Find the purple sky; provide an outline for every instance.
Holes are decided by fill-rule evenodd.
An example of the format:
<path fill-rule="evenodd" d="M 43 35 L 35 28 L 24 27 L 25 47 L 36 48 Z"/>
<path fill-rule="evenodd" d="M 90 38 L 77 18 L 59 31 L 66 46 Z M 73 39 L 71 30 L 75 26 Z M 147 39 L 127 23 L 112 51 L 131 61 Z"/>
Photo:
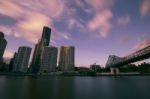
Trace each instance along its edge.
<path fill-rule="evenodd" d="M 13 53 L 18 49 L 18 47 L 22 45 L 27 46 L 34 48 L 35 43 L 40 39 L 42 31 L 44 25 L 51 27 L 52 29 L 51 45 L 59 47 L 62 45 L 71 45 L 75 46 L 76 50 L 76 65 L 81 66 L 86 66 L 95 63 L 95 62 L 104 66 L 106 62 L 109 55 L 111 54 L 123 57 L 144 47 L 150 45 L 150 0 L 0 0 L 0 31 L 4 32 L 8 43 L 7 48 L 5 52 L 4 57 L 9 58 L 7 57 L 12 57 Z M 150 62 L 150 60 L 146 61 Z"/>

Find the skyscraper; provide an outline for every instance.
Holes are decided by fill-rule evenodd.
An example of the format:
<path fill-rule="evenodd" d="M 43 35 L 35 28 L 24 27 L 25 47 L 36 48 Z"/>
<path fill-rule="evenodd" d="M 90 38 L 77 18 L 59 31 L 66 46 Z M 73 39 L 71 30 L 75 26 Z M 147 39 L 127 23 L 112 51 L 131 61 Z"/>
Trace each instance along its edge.
<path fill-rule="evenodd" d="M 45 47 L 44 47 L 42 51 L 41 58 L 40 71 L 41 73 L 45 72 L 49 73 L 47 72 L 52 72 L 56 71 L 57 61 L 58 48 L 54 47 L 51 47 L 47 46 Z"/>
<path fill-rule="evenodd" d="M 15 72 L 27 72 L 29 60 L 30 59 L 31 49 L 30 47 L 22 46 L 20 48 L 19 46 L 17 57 L 14 64 L 15 66 L 14 65 L 15 69 Z"/>
<path fill-rule="evenodd" d="M 73 71 L 74 69 L 74 67 L 75 63 L 74 65 L 75 59 L 75 48 L 72 46 L 62 46 L 60 50 L 59 63 L 59 68 L 63 71 Z"/>
<path fill-rule="evenodd" d="M 30 70 L 32 73 L 36 73 L 39 72 L 40 67 L 41 55 L 42 50 L 45 46 L 49 46 L 49 44 L 51 33 L 51 29 L 45 26 L 43 28 L 42 36 L 39 42 L 36 44 L 33 56 L 30 68 Z"/>
<path fill-rule="evenodd" d="M 0 33 L 0 64 L 1 64 L 3 60 L 3 56 L 7 43 L 6 39 L 5 38 L 3 33 L 1 31 Z"/>
<path fill-rule="evenodd" d="M 44 41 L 44 46 L 49 46 L 50 39 L 51 33 L 51 29 L 48 27 L 44 26 L 43 29 L 41 40 L 42 41 Z"/>
<path fill-rule="evenodd" d="M 37 45 L 36 43 L 35 50 L 34 51 L 32 60 L 30 68 L 30 72 L 35 73 L 37 73 L 39 71 L 40 65 L 40 60 L 42 49 L 44 46 L 42 41 L 39 41 Z"/>

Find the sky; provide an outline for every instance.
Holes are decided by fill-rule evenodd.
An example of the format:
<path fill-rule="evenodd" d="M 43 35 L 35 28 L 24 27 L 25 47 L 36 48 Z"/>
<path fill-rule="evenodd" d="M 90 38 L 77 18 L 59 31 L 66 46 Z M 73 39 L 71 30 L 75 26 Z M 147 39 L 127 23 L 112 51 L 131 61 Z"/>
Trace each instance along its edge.
<path fill-rule="evenodd" d="M 5 35 L 5 37 L 8 43 L 4 56 L 6 58 L 11 58 L 16 50 L 17 51 L 19 46 L 27 46 L 32 47 L 32 53 L 34 50 L 35 44 L 37 43 L 41 36 L 43 26 L 49 26 L 52 30 L 50 45 L 55 46 L 59 48 L 63 45 L 71 45 L 75 46 L 75 62 L 77 66 L 88 66 L 96 62 L 104 67 L 109 55 L 116 55 L 122 57 L 126 56 L 138 50 L 150 45 L 150 0 L 0 0 L 0 29 Z M 150 62 L 150 59 L 146 60 L 146 61 Z"/>

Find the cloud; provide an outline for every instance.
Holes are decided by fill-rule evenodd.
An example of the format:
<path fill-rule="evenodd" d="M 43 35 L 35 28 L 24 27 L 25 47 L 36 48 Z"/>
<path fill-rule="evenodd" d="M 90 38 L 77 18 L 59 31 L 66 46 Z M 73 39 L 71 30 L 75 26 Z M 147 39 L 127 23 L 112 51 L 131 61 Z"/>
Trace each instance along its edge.
<path fill-rule="evenodd" d="M 44 15 L 50 16 L 52 18 L 56 18 L 61 16 L 64 10 L 65 6 L 63 1 L 61 0 L 50 0 L 52 1 L 46 0 L 43 1 L 39 0 L 27 0 L 27 2 L 24 2 L 24 0 L 20 0 L 20 2 L 17 1 L 19 0 L 14 0 L 17 5 L 19 5 L 24 8 L 24 10 L 30 11 L 33 12 L 38 12 L 43 14 Z"/>
<path fill-rule="evenodd" d="M 1 26 L 0 24 L 0 30 L 2 33 L 3 31 L 5 35 L 11 35 L 12 30 L 8 27 L 4 26 Z"/>
<path fill-rule="evenodd" d="M 75 0 L 76 5 L 81 8 L 84 9 L 85 7 L 85 5 L 84 0 Z"/>
<path fill-rule="evenodd" d="M 28 14 L 30 12 L 36 12 L 44 14 L 42 15 L 47 15 L 53 18 L 55 18 L 60 17 L 64 9 L 64 3 L 60 0 L 51 0 L 51 2 L 48 1 L 50 0 L 39 1 L 41 0 L 27 0 L 27 2 L 24 2 L 24 0 L 20 0 L 18 3 L 18 0 L 14 0 L 10 1 L 11 0 L 7 1 L 9 0 L 3 0 L 1 1 L 0 2 L 1 6 L 0 7 L 0 14 L 15 18 L 18 18 L 26 16 L 26 12 Z"/>
<path fill-rule="evenodd" d="M 54 29 L 57 29 L 53 26 L 54 20 L 60 20 L 63 15 L 64 10 L 65 12 L 65 4 L 63 1 L 59 0 L 50 0 L 52 1 L 46 0 L 43 1 L 39 0 L 26 0 L 29 2 L 24 2 L 24 0 L 20 0 L 18 3 L 18 0 L 14 0 L 10 1 L 6 0 L 2 0 L 1 2 L 0 0 L 0 14 L 6 16 L 7 16 L 14 20 L 17 20 L 17 24 L 16 22 L 13 26 L 8 26 L 0 25 L 0 29 L 6 34 L 8 35 L 12 35 L 16 37 L 21 37 L 32 43 L 36 43 L 40 36 L 41 36 L 42 28 L 46 25 Z"/>
<path fill-rule="evenodd" d="M 120 17 L 117 21 L 118 25 L 123 25 L 124 26 L 130 23 L 131 20 L 129 16 L 124 16 Z"/>
<path fill-rule="evenodd" d="M 10 50 L 5 50 L 4 55 L 3 57 L 6 58 L 12 58 L 13 56 L 13 52 Z"/>
<path fill-rule="evenodd" d="M 140 6 L 140 12 L 142 17 L 143 17 L 150 13 L 150 0 L 142 0 L 142 2 Z"/>
<path fill-rule="evenodd" d="M 52 43 L 53 42 L 57 43 L 53 40 L 61 40 L 63 38 L 65 40 L 70 40 L 71 39 L 71 35 L 70 34 L 65 32 L 61 32 L 55 29 L 51 30 L 53 31 L 52 39 Z"/>
<path fill-rule="evenodd" d="M 113 12 L 112 14 L 111 8 L 113 4 L 114 0 L 86 0 L 91 7 L 92 7 L 93 11 L 94 13 L 95 11 L 94 17 L 92 19 L 88 21 L 87 28 L 91 31 L 95 33 L 98 33 L 99 34 L 101 38 L 106 38 L 108 35 L 110 31 L 111 27 L 111 19 L 113 16 Z"/>
<path fill-rule="evenodd" d="M 9 26 L 8 22 L 8 26 L 0 25 L 0 29 L 5 33 L 8 35 L 23 38 L 30 42 L 34 43 L 38 42 L 36 41 L 41 37 L 42 28 L 45 24 L 53 29 L 55 33 L 52 35 L 58 35 L 54 37 L 53 41 L 58 38 L 59 39 L 65 39 L 65 40 L 70 37 L 66 32 L 69 29 L 64 29 L 61 33 L 55 24 L 56 21 L 63 22 L 64 26 L 66 25 L 66 28 L 70 28 L 71 29 L 76 28 L 81 29 L 85 31 L 89 30 L 92 32 L 97 30 L 101 37 L 106 38 L 109 33 L 111 28 L 111 24 L 110 20 L 112 17 L 111 7 L 113 3 L 114 0 L 83 0 L 85 1 L 77 0 L 72 0 L 75 1 L 72 5 L 70 1 L 62 0 L 50 0 L 52 1 L 46 0 L 25 0 L 28 2 L 24 2 L 24 0 L 4 0 L 0 1 L 0 15 L 6 16 L 13 20 L 17 20 L 16 21 L 13 26 Z M 80 11 L 81 9 L 86 12 L 87 17 L 88 15 L 92 15 L 93 16 L 89 19 L 83 18 L 83 14 L 85 14 L 86 13 L 79 14 L 83 11 Z M 81 22 L 82 19 L 85 22 Z"/>
<path fill-rule="evenodd" d="M 98 30 L 98 31 L 100 35 L 100 37 L 105 38 L 107 37 L 111 27 L 110 19 L 112 18 L 112 12 L 109 10 L 106 10 L 102 11 L 96 14 L 94 18 L 88 22 L 88 28 L 93 31 Z"/>
<path fill-rule="evenodd" d="M 142 41 L 141 41 L 134 46 L 134 49 L 139 50 L 144 48 L 148 46 L 150 46 L 150 39 L 146 39 Z"/>
<path fill-rule="evenodd" d="M 1 26 L 0 24 L 0 31 L 2 31 L 5 35 L 17 37 L 17 38 L 20 37 L 20 33 L 17 32 L 17 30 L 14 30 L 16 29 L 9 26 Z"/>
<path fill-rule="evenodd" d="M 83 28 L 82 29 L 84 28 L 84 25 L 80 23 L 77 19 L 71 18 L 68 20 L 68 26 L 71 30 L 73 27 Z"/>
<path fill-rule="evenodd" d="M 97 10 L 101 10 L 106 9 L 111 7 L 114 1 L 115 0 L 86 0 L 88 4 L 92 6 L 93 9 Z"/>
<path fill-rule="evenodd" d="M 20 16 L 22 13 L 22 9 L 16 4 L 12 1 L 5 0 L 1 0 L 0 3 L 0 14 L 4 15 L 15 18 L 21 17 Z"/>
<path fill-rule="evenodd" d="M 19 21 L 16 25 L 16 27 L 20 33 L 20 35 L 29 41 L 35 43 L 37 42 L 41 35 L 42 30 L 43 26 L 48 25 L 46 26 L 50 26 L 52 25 L 49 25 L 53 23 L 49 21 L 51 20 L 46 16 L 43 15 L 39 13 L 31 13 L 33 14 L 29 14 L 24 20 Z"/>

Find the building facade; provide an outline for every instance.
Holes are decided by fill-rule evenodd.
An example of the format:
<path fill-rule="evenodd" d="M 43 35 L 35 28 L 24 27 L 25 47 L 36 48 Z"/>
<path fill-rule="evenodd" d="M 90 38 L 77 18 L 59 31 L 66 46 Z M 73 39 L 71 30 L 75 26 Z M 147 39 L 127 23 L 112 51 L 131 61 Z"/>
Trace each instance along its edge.
<path fill-rule="evenodd" d="M 17 67 L 16 62 L 17 64 L 17 60 L 18 56 L 17 58 L 18 54 L 19 53 L 15 52 L 13 58 L 13 64 L 12 62 L 13 71 L 12 69 L 13 72 L 17 71 Z M 10 63 L 10 65 L 11 65 L 11 64 Z"/>
<path fill-rule="evenodd" d="M 39 41 L 37 45 L 36 43 L 35 50 L 34 51 L 32 60 L 30 68 L 30 72 L 35 73 L 39 72 L 40 64 L 40 60 L 42 49 L 44 46 L 44 45 L 43 41 Z"/>
<path fill-rule="evenodd" d="M 30 59 L 31 49 L 30 47 L 22 46 L 21 47 L 20 46 L 16 55 L 14 55 L 15 59 L 14 57 L 14 72 L 27 72 L 29 60 Z"/>
<path fill-rule="evenodd" d="M 101 69 L 100 65 L 98 65 L 95 63 L 91 65 L 90 64 L 90 69 L 96 72 L 100 71 Z"/>
<path fill-rule="evenodd" d="M 62 46 L 60 49 L 59 64 L 59 66 L 60 70 L 65 71 L 74 71 L 75 61 L 75 48 L 72 46 Z"/>
<path fill-rule="evenodd" d="M 7 42 L 5 38 L 4 33 L 0 32 L 0 65 L 3 61 L 3 55 L 6 48 Z"/>
<path fill-rule="evenodd" d="M 48 27 L 44 26 L 43 29 L 42 34 L 41 41 L 44 41 L 44 46 L 49 46 L 50 39 L 51 35 L 51 29 Z"/>
<path fill-rule="evenodd" d="M 10 61 L 9 66 L 9 72 L 15 71 L 15 69 L 14 65 L 17 55 L 16 51 Z"/>
<path fill-rule="evenodd" d="M 18 57 L 18 52 L 15 52 L 10 62 L 9 67 L 9 71 L 12 72 L 10 71 L 15 72 L 20 71 L 18 70 L 19 66 L 17 65 Z"/>
<path fill-rule="evenodd" d="M 42 36 L 40 40 L 36 45 L 34 51 L 32 61 L 30 67 L 30 72 L 34 73 L 38 73 L 40 68 L 41 54 L 42 50 L 45 46 L 49 46 L 50 39 L 51 33 L 51 29 L 48 27 L 44 26 L 43 29 Z"/>
<path fill-rule="evenodd" d="M 51 47 L 47 46 L 43 48 L 41 56 L 41 57 L 40 72 L 43 73 L 55 72 L 56 71 L 57 61 L 58 48 L 54 47 Z"/>

